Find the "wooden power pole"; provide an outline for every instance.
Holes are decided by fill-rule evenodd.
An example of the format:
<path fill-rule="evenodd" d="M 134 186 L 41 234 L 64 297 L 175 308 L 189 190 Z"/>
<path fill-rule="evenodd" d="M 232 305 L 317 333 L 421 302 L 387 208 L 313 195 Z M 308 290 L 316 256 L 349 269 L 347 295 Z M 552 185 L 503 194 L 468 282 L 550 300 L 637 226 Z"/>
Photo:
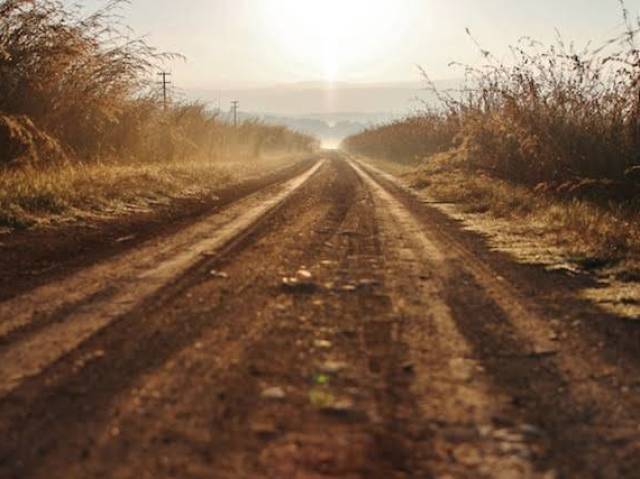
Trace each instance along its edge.
<path fill-rule="evenodd" d="M 163 102 L 164 110 L 166 111 L 168 107 L 168 90 L 167 86 L 171 84 L 171 82 L 167 80 L 167 77 L 171 75 L 171 73 L 163 71 L 157 74 L 162 77 L 162 83 L 161 81 L 163 92 Z"/>
<path fill-rule="evenodd" d="M 236 127 L 237 129 L 238 119 L 239 100 L 235 100 L 231 102 L 232 106 L 233 115 L 234 119 L 234 127 Z"/>

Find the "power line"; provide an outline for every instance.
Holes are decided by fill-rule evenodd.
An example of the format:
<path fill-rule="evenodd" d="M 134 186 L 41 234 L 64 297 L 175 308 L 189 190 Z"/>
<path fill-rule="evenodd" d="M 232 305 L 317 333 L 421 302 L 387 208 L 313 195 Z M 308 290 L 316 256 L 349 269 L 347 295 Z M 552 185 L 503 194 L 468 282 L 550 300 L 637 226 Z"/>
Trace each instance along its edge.
<path fill-rule="evenodd" d="M 233 100 L 235 101 L 231 101 L 233 114 L 234 118 L 234 127 L 236 127 L 237 129 L 238 119 L 238 113 L 239 103 L 241 103 L 237 100 Z"/>
<path fill-rule="evenodd" d="M 163 71 L 157 74 L 162 77 L 162 83 L 161 81 L 163 92 L 163 103 L 164 109 L 166 112 L 168 105 L 168 94 L 167 87 L 172 83 L 166 79 L 168 78 L 166 77 L 171 76 L 171 73 Z"/>

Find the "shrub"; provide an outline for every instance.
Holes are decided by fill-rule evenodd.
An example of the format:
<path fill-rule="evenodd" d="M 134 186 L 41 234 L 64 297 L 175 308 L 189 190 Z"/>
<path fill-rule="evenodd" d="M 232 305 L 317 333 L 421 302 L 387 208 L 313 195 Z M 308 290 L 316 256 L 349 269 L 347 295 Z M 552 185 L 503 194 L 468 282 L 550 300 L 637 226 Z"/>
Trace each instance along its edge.
<path fill-rule="evenodd" d="M 496 176 L 531 186 L 541 183 L 560 185 L 569 181 L 580 182 L 587 178 L 625 183 L 633 181 L 640 164 L 640 48 L 637 44 L 640 22 L 632 22 L 623 2 L 620 2 L 625 31 L 599 48 L 578 50 L 558 37 L 556 44 L 547 47 L 528 38 L 511 47 L 513 62 L 503 62 L 481 48 L 485 65 L 477 68 L 465 67 L 466 85 L 458 91 L 435 92 L 440 100 L 439 114 L 431 111 L 351 137 L 344 142 L 344 147 L 350 151 L 372 156 L 381 156 L 401 162 L 423 159 L 446 149 L 457 148 L 463 153 L 468 166 L 487 171 Z M 425 71 L 425 79 L 431 83 Z"/>
<path fill-rule="evenodd" d="M 200 103 L 174 104 L 165 112 L 149 81 L 160 63 L 177 55 L 159 52 L 140 38 L 128 39 L 129 32 L 118 22 L 117 9 L 126 0 L 110 0 L 103 9 L 85 16 L 78 7 L 67 7 L 57 0 L 0 0 L 0 152 L 0 165 L 35 165 L 60 161 L 90 161 L 114 158 L 163 160 L 194 156 L 212 158 L 229 154 L 232 146 L 258 155 L 265 150 L 294 148 L 305 149 L 314 147 L 313 139 L 292 132 L 254 122 L 243 123 L 237 130 L 224 123 Z"/>

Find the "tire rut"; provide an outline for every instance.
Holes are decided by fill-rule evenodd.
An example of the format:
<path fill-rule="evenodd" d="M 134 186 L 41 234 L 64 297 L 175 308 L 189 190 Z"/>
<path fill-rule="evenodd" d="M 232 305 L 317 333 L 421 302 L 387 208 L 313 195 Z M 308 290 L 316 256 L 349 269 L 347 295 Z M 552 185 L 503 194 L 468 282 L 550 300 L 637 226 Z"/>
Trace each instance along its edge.
<path fill-rule="evenodd" d="M 541 471 L 556 470 L 560 477 L 633 477 L 638 467 L 637 451 L 640 447 L 640 436 L 636 426 L 639 419 L 640 404 L 634 395 L 621 393 L 621 389 L 631 391 L 624 384 L 637 375 L 637 358 L 626 357 L 628 350 L 617 356 L 610 351 L 618 344 L 609 347 L 595 346 L 593 330 L 616 332 L 616 322 L 602 328 L 605 319 L 599 317 L 595 324 L 578 330 L 553 326 L 574 322 L 577 317 L 581 326 L 586 318 L 598 316 L 584 306 L 574 311 L 570 293 L 552 295 L 555 301 L 565 301 L 564 308 L 549 303 L 543 287 L 532 287 L 527 275 L 514 276 L 513 270 L 495 269 L 489 255 L 480 255 L 476 249 L 469 251 L 461 239 L 465 236 L 430 209 L 374 171 L 375 180 L 393 194 L 406 215 L 411 216 L 417 230 L 435 249 L 445 252 L 440 259 L 438 276 L 442 286 L 440 297 L 445 299 L 459 332 L 471 349 L 470 360 L 480 363 L 494 389 L 494 397 L 504 396 L 508 402 L 497 419 L 508 426 L 519 423 L 533 425 L 538 437 L 533 463 Z M 528 290 L 530 297 L 519 296 L 519 290 Z M 537 274 L 534 279 L 544 284 Z M 610 380 L 598 379 L 603 375 Z"/>
<path fill-rule="evenodd" d="M 0 314 L 5 319 L 0 325 L 0 336 L 12 336 L 19 339 L 0 348 L 0 395 L 8 393 L 26 379 L 39 373 L 50 364 L 56 361 L 90 337 L 124 316 L 144 302 L 152 301 L 157 294 L 200 262 L 203 255 L 216 255 L 231 242 L 239 240 L 280 206 L 290 194 L 300 187 L 323 166 L 320 161 L 310 170 L 279 187 L 261 192 L 235 204 L 227 210 L 181 232 L 169 241 L 157 241 L 141 249 L 81 272 L 63 282 L 46 285 L 20 297 L 0 304 Z M 67 307 L 71 304 L 81 306 L 72 310 Z M 87 298 L 94 299 L 89 304 Z"/>
<path fill-rule="evenodd" d="M 619 356 L 610 356 L 611 350 L 591 348 L 607 329 L 586 326 L 561 342 L 551 336 L 554 313 L 571 322 L 571 311 L 549 307 L 547 296 L 532 289 L 528 280 L 465 243 L 464 235 L 385 178 L 335 154 L 316 175 L 256 229 L 238 239 L 221 255 L 204 259 L 144 304 L 86 341 L 41 374 L 28 380 L 0 402 L 0 478 L 34 478 L 59 477 L 134 479 L 166 477 L 215 478 L 486 478 L 633 477 L 640 465 L 639 400 L 629 394 L 619 397 L 622 376 L 637 372 L 629 340 Z M 593 379 L 592 374 L 606 374 L 606 379 Z"/>
<path fill-rule="evenodd" d="M 194 342 L 211 324 L 212 318 L 225 317 L 233 306 L 246 302 L 243 294 L 252 299 L 248 305 L 267 303 L 272 290 L 261 285 L 261 267 L 254 270 L 239 267 L 236 279 L 229 279 L 229 285 L 220 287 L 220 280 L 209 274 L 210 270 L 224 267 L 227 261 L 268 235 L 279 235 L 284 225 L 289 229 L 287 211 L 299 221 L 290 227 L 304 229 L 331 212 L 327 203 L 316 206 L 327 179 L 314 178 L 288 200 L 283 211 L 278 210 L 263 227 L 237 243 L 220 258 L 205 260 L 187 275 L 137 310 L 130 313 L 93 337 L 48 369 L 46 373 L 28 380 L 0 402 L 0 437 L 4 438 L 0 445 L 0 477 L 31 477 L 43 460 L 65 450 L 60 466 L 71 457 L 81 460 L 91 451 L 91 437 L 98 431 L 112 402 L 132 385 L 135 379 L 161 366 L 180 350 Z M 213 280 L 216 289 L 206 301 L 193 301 L 188 292 L 194 284 Z M 272 252 L 273 257 L 287 257 L 287 247 L 294 251 L 296 247 L 296 237 L 289 237 L 282 246 L 276 241 L 271 241 L 278 253 Z M 173 305 L 184 298 L 193 310 L 189 321 L 174 312 Z M 327 177 L 326 165 L 320 177 Z"/>

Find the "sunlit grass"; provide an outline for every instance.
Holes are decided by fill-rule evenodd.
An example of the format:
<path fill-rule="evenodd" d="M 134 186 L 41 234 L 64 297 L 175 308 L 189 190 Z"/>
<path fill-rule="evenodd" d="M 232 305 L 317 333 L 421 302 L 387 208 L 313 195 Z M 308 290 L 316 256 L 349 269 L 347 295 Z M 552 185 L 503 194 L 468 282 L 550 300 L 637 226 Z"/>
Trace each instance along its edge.
<path fill-rule="evenodd" d="M 581 257 L 617 258 L 640 255 L 640 225 L 637 212 L 623 208 L 604 207 L 589 201 L 577 199 L 560 199 L 553 195 L 539 193 L 525 186 L 474 171 L 455 164 L 462 161 L 452 158 L 452 154 L 444 154 L 409 172 L 403 171 L 399 172 L 413 186 L 440 201 L 455 203 L 462 212 L 488 214 L 493 218 L 513 220 L 530 224 L 532 233 L 553 236 L 558 245 L 562 246 L 568 256 Z"/>
<path fill-rule="evenodd" d="M 91 214 L 117 214 L 173 198 L 206 192 L 230 180 L 265 168 L 266 162 L 253 162 L 268 155 L 301 153 L 317 147 L 314 139 L 283 127 L 264 124 L 258 121 L 242 121 L 236 126 L 222 120 L 202 103 L 162 103 L 155 79 L 159 65 L 177 55 L 159 52 L 142 38 L 131 38 L 129 29 L 120 23 L 117 8 L 124 0 L 107 1 L 104 8 L 86 17 L 81 8 L 53 0 L 0 0 L 0 173 L 0 225 L 17 228 L 48 221 L 69 220 Z"/>
<path fill-rule="evenodd" d="M 209 162 L 198 160 L 163 163 L 155 162 L 144 163 L 140 162 L 115 164 L 93 163 L 85 164 L 71 163 L 61 166 L 42 168 L 28 168 L 3 172 L 0 176 L 0 226 L 18 228 L 36 225 L 54 224 L 82 219 L 118 216 L 168 203 L 173 199 L 197 196 L 203 197 L 221 188 L 284 166 L 296 160 L 295 156 L 285 155 L 259 159 L 249 159 Z"/>
<path fill-rule="evenodd" d="M 530 219 L 548 231 L 557 231 L 559 239 L 580 254 L 613 257 L 640 252 L 640 103 L 640 20 L 631 18 L 621 1 L 622 28 L 618 35 L 599 47 L 579 50 L 561 39 L 548 47 L 526 37 L 511 48 L 511 61 L 503 61 L 480 47 L 483 63 L 481 67 L 464 66 L 466 85 L 457 91 L 437 91 L 425 71 L 425 79 L 440 101 L 439 107 L 350 137 L 342 144 L 348 151 L 378 160 L 416 167 L 410 182 L 442 200 L 460 203 L 468 212 L 489 213 L 497 218 Z"/>
<path fill-rule="evenodd" d="M 640 49 L 638 43 L 640 20 L 632 20 L 621 1 L 624 28 L 614 39 L 597 48 L 576 49 L 572 44 L 559 39 L 554 45 L 546 46 L 526 37 L 511 47 L 512 61 L 503 61 L 482 48 L 483 65 L 479 67 L 465 66 L 466 82 L 463 88 L 453 91 L 438 91 L 425 72 L 425 80 L 440 101 L 439 107 L 419 113 L 391 124 L 373 128 L 344 141 L 345 149 L 372 157 L 391 159 L 403 163 L 418 164 L 435 154 L 452 149 L 464 149 L 467 166 L 510 181 L 533 186 L 546 182 L 549 190 L 571 183 L 587 188 L 584 179 L 597 180 L 589 183 L 602 191 L 613 182 L 633 182 L 640 167 Z"/>

